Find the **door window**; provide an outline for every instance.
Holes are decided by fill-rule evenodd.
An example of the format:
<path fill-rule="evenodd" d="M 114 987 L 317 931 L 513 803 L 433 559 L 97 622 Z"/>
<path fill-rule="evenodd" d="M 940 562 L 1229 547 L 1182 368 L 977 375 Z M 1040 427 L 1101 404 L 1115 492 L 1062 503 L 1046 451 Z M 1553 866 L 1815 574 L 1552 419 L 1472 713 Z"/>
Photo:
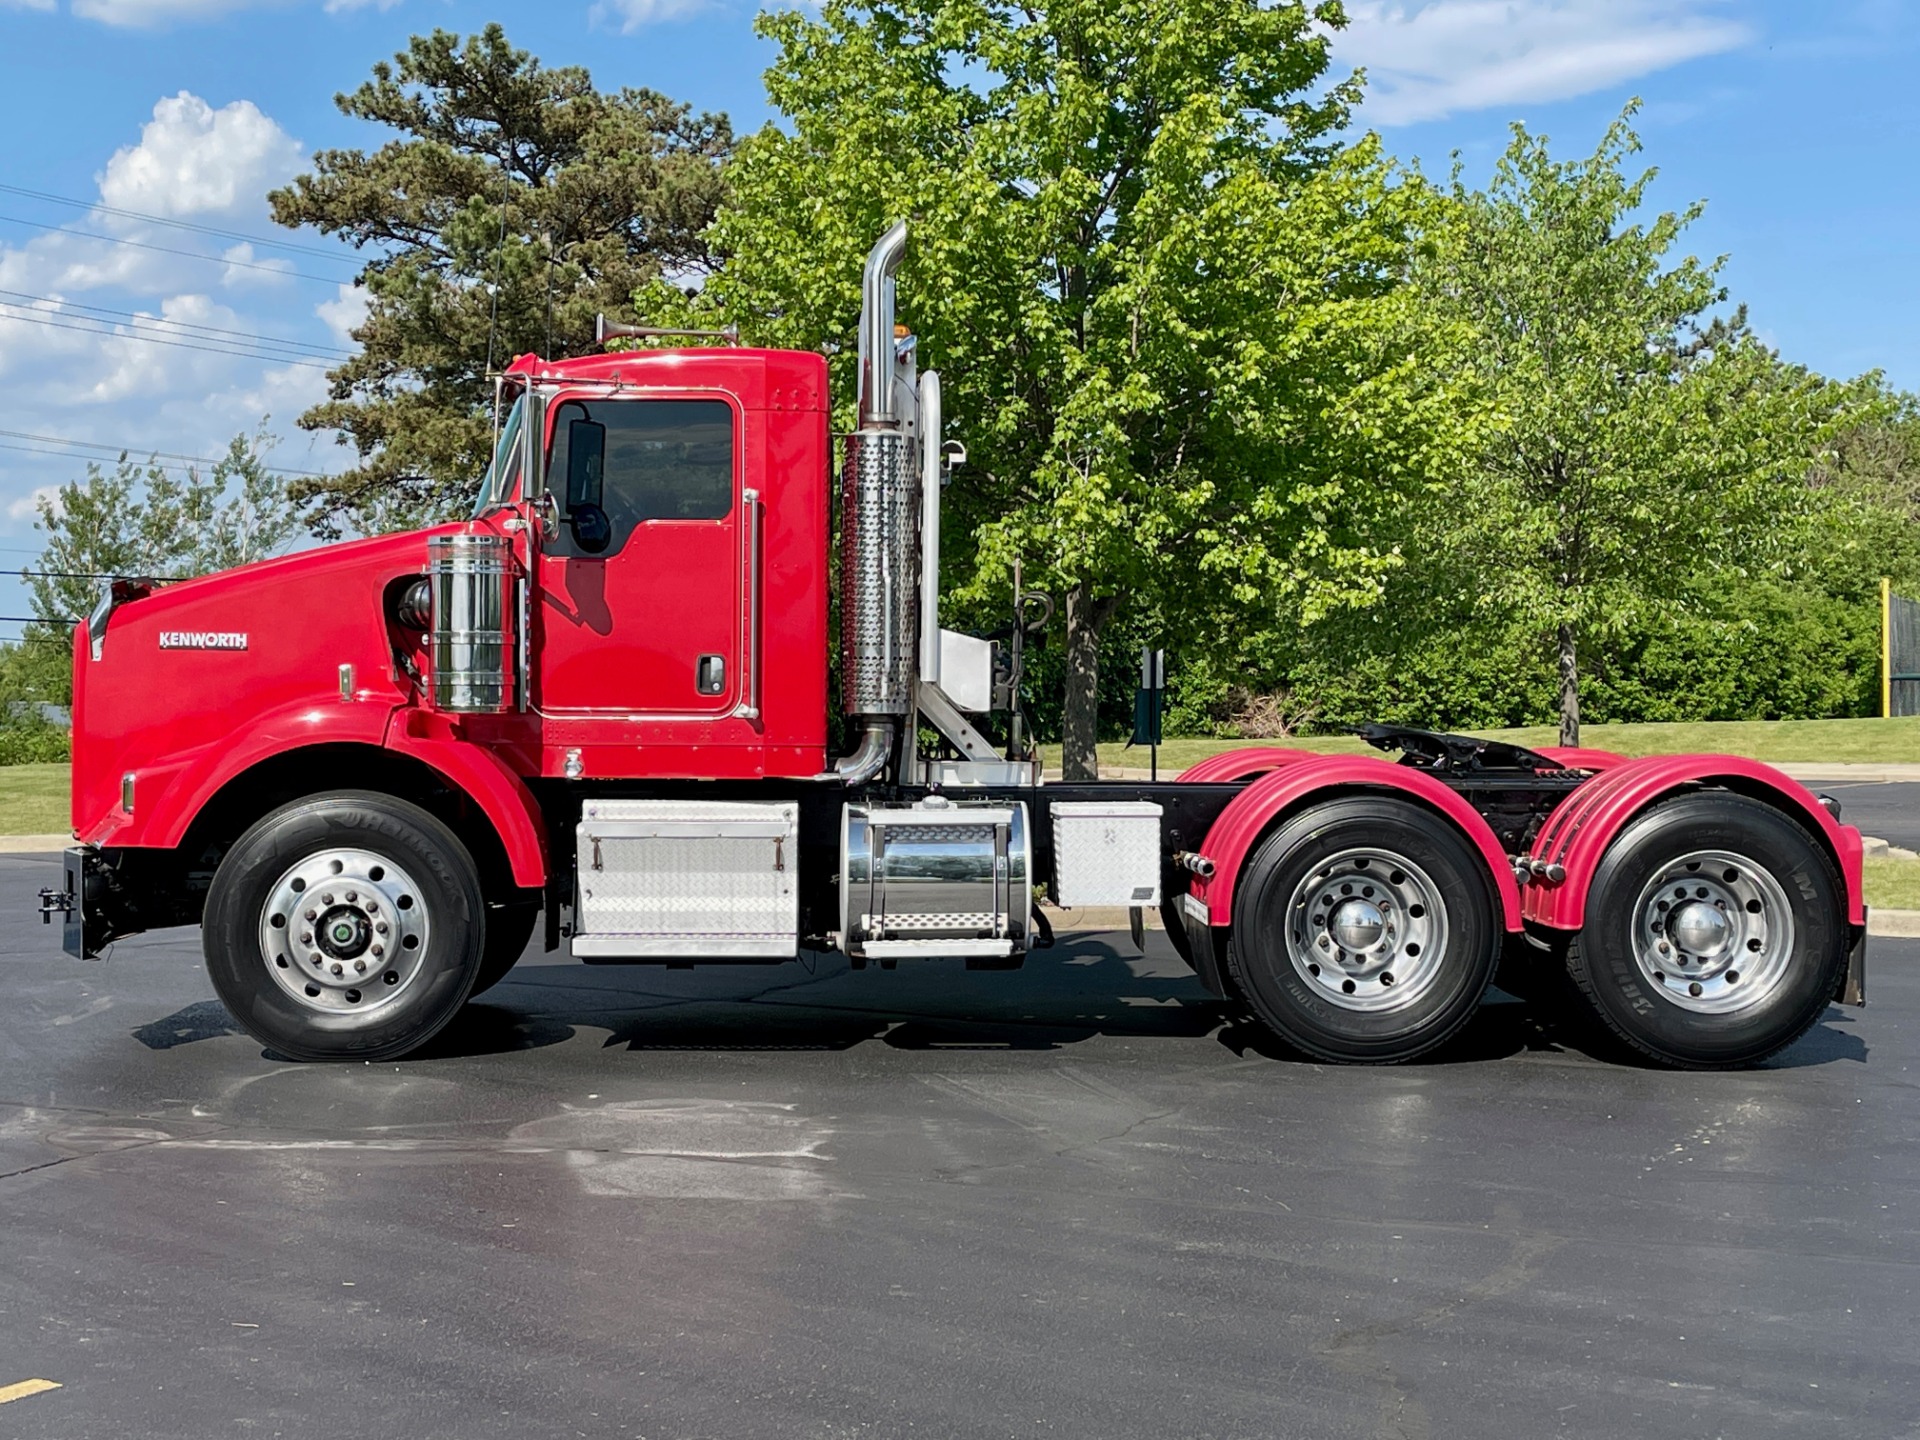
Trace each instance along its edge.
<path fill-rule="evenodd" d="M 734 420 L 731 405 L 719 400 L 619 400 L 566 401 L 555 410 L 546 485 L 566 517 L 578 504 L 598 504 L 606 513 L 612 530 L 608 556 L 624 547 L 637 527 L 651 521 L 719 520 L 731 515 L 734 502 Z M 573 540 L 562 525 L 549 548 L 560 554 L 574 554 Z"/>

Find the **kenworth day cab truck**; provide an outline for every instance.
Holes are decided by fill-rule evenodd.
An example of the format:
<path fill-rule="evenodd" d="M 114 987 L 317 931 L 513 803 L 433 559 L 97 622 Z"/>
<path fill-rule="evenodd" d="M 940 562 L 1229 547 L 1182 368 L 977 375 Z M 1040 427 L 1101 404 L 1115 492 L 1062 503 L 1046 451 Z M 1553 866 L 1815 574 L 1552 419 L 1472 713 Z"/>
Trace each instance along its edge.
<path fill-rule="evenodd" d="M 1169 782 L 1048 783 L 1026 746 L 997 751 L 980 716 L 1019 708 L 1018 647 L 941 629 L 937 618 L 942 394 L 893 314 L 905 225 L 895 225 L 866 259 L 858 361 L 858 428 L 845 440 L 839 485 L 839 685 L 847 745 L 834 748 L 829 713 L 830 404 L 823 356 L 712 344 L 513 363 L 503 378 L 498 441 L 472 520 L 321 548 L 182 583 L 119 582 L 75 633 L 73 830 L 63 886 L 42 896 L 78 958 L 143 929 L 200 923 L 211 980 L 238 1022 L 274 1052 L 304 1060 L 391 1058 L 418 1047 L 513 965 L 544 920 L 544 944 L 589 962 L 768 964 L 835 947 L 858 969 L 952 957 L 981 972 L 1014 968 L 1050 934 L 1037 903 L 1158 909 L 1173 945 L 1211 993 L 1241 1002 L 1294 1048 L 1329 1061 L 1399 1062 L 1438 1046 L 1468 1021 L 1504 961 L 1522 980 L 1561 969 L 1604 1025 L 1648 1057 L 1675 1066 L 1748 1065 L 1793 1042 L 1834 1002 L 1863 999 L 1862 840 L 1831 804 L 1764 764 L 1712 754 L 1630 760 L 1597 751 L 1517 747 L 1388 726 L 1365 732 L 1399 759 L 1256 747 L 1216 756 Z"/>

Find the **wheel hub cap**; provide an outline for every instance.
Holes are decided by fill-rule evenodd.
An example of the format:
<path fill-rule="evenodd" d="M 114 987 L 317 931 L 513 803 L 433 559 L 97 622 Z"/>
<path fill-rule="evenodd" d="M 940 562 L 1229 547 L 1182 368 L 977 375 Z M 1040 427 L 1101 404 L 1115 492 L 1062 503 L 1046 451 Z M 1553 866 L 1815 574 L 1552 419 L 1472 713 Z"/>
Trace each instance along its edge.
<path fill-rule="evenodd" d="M 1785 889 L 1771 872 L 1745 855 L 1712 849 L 1685 854 L 1661 866 L 1643 888 L 1632 916 L 1634 957 L 1643 980 L 1674 1005 L 1703 1014 L 1725 1014 L 1755 1006 L 1776 991 L 1786 978 L 1794 950 L 1794 923 Z"/>
<path fill-rule="evenodd" d="M 332 958 L 346 960 L 356 959 L 368 950 L 372 942 L 373 930 L 365 914 L 343 907 L 337 907 L 325 914 L 315 926 L 316 945 Z"/>
<path fill-rule="evenodd" d="M 1686 951 L 1709 957 L 1723 950 L 1731 933 L 1731 925 L 1719 908 L 1704 901 L 1692 900 L 1674 910 L 1667 925 L 1673 941 Z"/>
<path fill-rule="evenodd" d="M 1337 906 L 1329 917 L 1328 930 L 1335 944 L 1345 950 L 1361 951 L 1372 949 L 1383 937 L 1386 930 L 1386 917 L 1379 907 L 1366 899 L 1349 899 Z"/>

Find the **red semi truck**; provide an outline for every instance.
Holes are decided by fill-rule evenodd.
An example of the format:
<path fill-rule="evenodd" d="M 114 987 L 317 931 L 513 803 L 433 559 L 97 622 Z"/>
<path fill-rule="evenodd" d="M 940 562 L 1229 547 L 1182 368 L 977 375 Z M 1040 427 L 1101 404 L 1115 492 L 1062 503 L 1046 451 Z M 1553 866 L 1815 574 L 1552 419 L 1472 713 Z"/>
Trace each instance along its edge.
<path fill-rule="evenodd" d="M 585 962 L 779 964 L 810 948 L 838 948 L 856 968 L 954 956 L 976 970 L 1014 969 L 1050 932 L 1037 903 L 1158 910 L 1174 946 L 1212 993 L 1241 1002 L 1290 1045 L 1325 1060 L 1398 1062 L 1438 1046 L 1468 1021 L 1503 962 L 1517 987 L 1562 968 L 1601 1022 L 1648 1057 L 1677 1066 L 1749 1065 L 1796 1039 L 1836 1000 L 1860 1003 L 1865 961 L 1860 837 L 1827 801 L 1763 764 L 1711 754 L 1631 760 L 1600 752 L 1517 747 L 1389 726 L 1365 732 L 1395 759 L 1255 748 L 1219 755 L 1169 782 L 1045 783 L 1030 751 L 988 741 L 994 711 L 1019 735 L 1018 634 L 1006 647 L 938 625 L 941 389 L 894 318 L 894 280 L 907 232 L 895 225 L 867 257 L 860 324 L 858 429 L 845 439 L 839 484 L 840 728 L 828 718 L 832 454 L 826 365 L 821 355 L 708 344 L 513 364 L 503 377 L 497 445 L 471 520 L 311 550 L 185 583 L 118 583 L 75 634 L 73 824 L 63 887 L 42 896 L 79 958 L 144 929 L 199 923 L 212 982 L 240 1024 L 275 1052 L 303 1060 L 391 1058 L 419 1046 L 514 964 L 536 931 Z"/>

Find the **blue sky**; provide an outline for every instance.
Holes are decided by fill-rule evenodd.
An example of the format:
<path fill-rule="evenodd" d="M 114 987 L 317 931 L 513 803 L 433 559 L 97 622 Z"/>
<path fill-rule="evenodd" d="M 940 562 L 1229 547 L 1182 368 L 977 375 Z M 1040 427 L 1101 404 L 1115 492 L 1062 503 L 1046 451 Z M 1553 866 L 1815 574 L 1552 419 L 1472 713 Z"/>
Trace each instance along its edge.
<path fill-rule="evenodd" d="M 204 457 L 265 416 L 283 440 L 271 460 L 287 469 L 339 469 L 343 452 L 292 422 L 324 389 L 324 365 L 355 315 L 347 253 L 316 236 L 292 236 L 267 224 L 263 195 L 322 147 L 377 145 L 383 136 L 342 118 L 331 102 L 419 31 L 506 21 L 510 38 L 551 64 L 586 63 L 602 86 L 649 85 L 750 128 L 768 118 L 759 78 L 769 52 L 751 33 L 752 0 L 548 0 L 501 9 L 457 0 L 0 0 L 0 114 L 10 139 L 0 174 L 0 320 L 0 534 L 0 567 L 32 563 L 34 492 L 80 472 L 76 441 Z M 1586 153 L 1629 96 L 1642 96 L 1645 161 L 1660 168 L 1655 204 L 1710 203 L 1687 248 L 1731 256 L 1725 278 L 1761 333 L 1792 359 L 1839 376 L 1879 368 L 1897 385 L 1920 389 L 1920 294 L 1912 280 L 1920 215 L 1913 176 L 1920 121 L 1920 0 L 1348 0 L 1353 24 L 1336 42 L 1336 65 L 1368 67 L 1372 85 L 1359 122 L 1382 131 L 1390 152 L 1443 174 L 1455 149 L 1480 181 L 1518 118 L 1552 135 L 1562 154 Z M 167 348 L 126 337 L 126 317 L 135 313 L 177 321 Z M 0 613 L 23 614 L 17 586 L 0 579 Z M 307 244 L 315 254 L 247 245 L 246 236 Z M 203 230 L 154 225 L 156 214 Z M 116 236 L 120 245 L 61 231 Z"/>

